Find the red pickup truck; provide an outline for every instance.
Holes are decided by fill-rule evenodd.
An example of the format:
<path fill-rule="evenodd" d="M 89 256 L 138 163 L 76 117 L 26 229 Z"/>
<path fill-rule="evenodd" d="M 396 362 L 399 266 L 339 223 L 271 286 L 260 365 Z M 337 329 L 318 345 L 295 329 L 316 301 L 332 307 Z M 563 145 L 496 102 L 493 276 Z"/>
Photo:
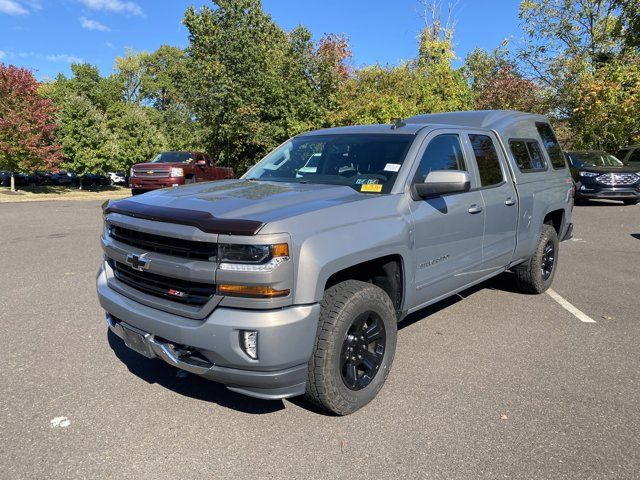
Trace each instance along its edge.
<path fill-rule="evenodd" d="M 208 154 L 200 152 L 171 151 L 158 154 L 151 162 L 134 165 L 131 169 L 129 183 L 133 196 L 151 190 L 176 186 L 190 183 L 234 178 L 234 170 L 226 167 L 217 167 Z"/>

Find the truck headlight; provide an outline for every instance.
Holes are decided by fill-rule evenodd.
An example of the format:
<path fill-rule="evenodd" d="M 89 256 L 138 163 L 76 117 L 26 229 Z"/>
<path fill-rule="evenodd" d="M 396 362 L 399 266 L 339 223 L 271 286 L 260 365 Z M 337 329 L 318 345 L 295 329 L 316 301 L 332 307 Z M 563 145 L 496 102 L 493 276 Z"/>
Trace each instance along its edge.
<path fill-rule="evenodd" d="M 172 167 L 171 170 L 170 176 L 173 177 L 183 177 L 184 175 L 184 169 L 179 167 Z"/>
<path fill-rule="evenodd" d="M 219 267 L 221 270 L 236 271 L 268 272 L 273 270 L 279 265 L 289 260 L 289 246 L 285 243 L 271 245 L 252 245 L 230 244 L 220 244 L 218 250 Z"/>
<path fill-rule="evenodd" d="M 580 171 L 579 173 L 581 177 L 596 177 L 600 175 L 599 173 L 583 171 Z"/>
<path fill-rule="evenodd" d="M 134 169 L 132 166 L 130 169 L 130 177 L 133 177 L 134 175 Z"/>

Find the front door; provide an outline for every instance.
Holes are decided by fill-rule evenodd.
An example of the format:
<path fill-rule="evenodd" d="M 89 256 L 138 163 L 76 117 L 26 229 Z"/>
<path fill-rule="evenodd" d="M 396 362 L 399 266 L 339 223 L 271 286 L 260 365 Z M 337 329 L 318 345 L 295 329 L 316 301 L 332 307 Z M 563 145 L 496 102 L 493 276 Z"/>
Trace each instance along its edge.
<path fill-rule="evenodd" d="M 208 170 L 207 166 L 203 165 L 198 165 L 198 162 L 204 161 L 206 159 L 202 153 L 194 153 L 195 177 L 195 181 L 198 182 L 208 181 Z"/>
<path fill-rule="evenodd" d="M 426 200 L 410 200 L 414 226 L 413 238 L 415 261 L 415 293 L 417 305 L 423 305 L 473 282 L 481 277 L 482 245 L 484 222 L 484 206 L 481 192 L 477 188 L 477 180 L 474 168 L 469 168 L 470 162 L 466 159 L 462 145 L 461 133 L 453 130 L 439 130 L 434 132 L 426 139 L 419 157 L 420 161 L 412 182 L 423 182 L 430 171 L 445 170 L 467 171 L 470 176 L 472 190 L 468 192 L 449 194 Z"/>

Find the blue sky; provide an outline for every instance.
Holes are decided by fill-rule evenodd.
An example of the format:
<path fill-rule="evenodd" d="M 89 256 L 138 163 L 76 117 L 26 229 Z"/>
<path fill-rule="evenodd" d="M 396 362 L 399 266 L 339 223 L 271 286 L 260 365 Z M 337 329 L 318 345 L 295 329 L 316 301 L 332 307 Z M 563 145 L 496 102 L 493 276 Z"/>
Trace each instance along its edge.
<path fill-rule="evenodd" d="M 187 46 L 187 30 L 181 23 L 184 10 L 189 6 L 213 5 L 210 0 L 0 0 L 0 61 L 34 69 L 38 78 L 54 77 L 58 72 L 68 73 L 71 62 L 84 61 L 97 65 L 103 74 L 111 72 L 115 57 L 123 54 L 126 48 L 151 51 L 163 44 Z M 328 32 L 349 34 L 354 54 L 354 64 L 358 66 L 375 63 L 394 63 L 414 57 L 417 49 L 417 36 L 421 28 L 420 3 L 416 0 L 263 0 L 264 9 L 273 16 L 277 23 L 287 30 L 299 24 L 305 24 L 317 38 Z M 519 0 L 458 0 L 455 12 L 457 20 L 456 35 L 456 53 L 461 58 L 476 46 L 492 49 L 506 38 L 517 40 L 520 35 L 517 14 Z"/>

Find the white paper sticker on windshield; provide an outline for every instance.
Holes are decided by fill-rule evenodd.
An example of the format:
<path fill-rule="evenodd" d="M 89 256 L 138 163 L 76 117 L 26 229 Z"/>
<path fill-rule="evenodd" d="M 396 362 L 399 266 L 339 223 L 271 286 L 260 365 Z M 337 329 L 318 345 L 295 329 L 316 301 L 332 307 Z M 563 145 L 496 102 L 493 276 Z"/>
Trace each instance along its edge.
<path fill-rule="evenodd" d="M 383 171 L 398 172 L 401 166 L 401 164 L 387 163 Z"/>

